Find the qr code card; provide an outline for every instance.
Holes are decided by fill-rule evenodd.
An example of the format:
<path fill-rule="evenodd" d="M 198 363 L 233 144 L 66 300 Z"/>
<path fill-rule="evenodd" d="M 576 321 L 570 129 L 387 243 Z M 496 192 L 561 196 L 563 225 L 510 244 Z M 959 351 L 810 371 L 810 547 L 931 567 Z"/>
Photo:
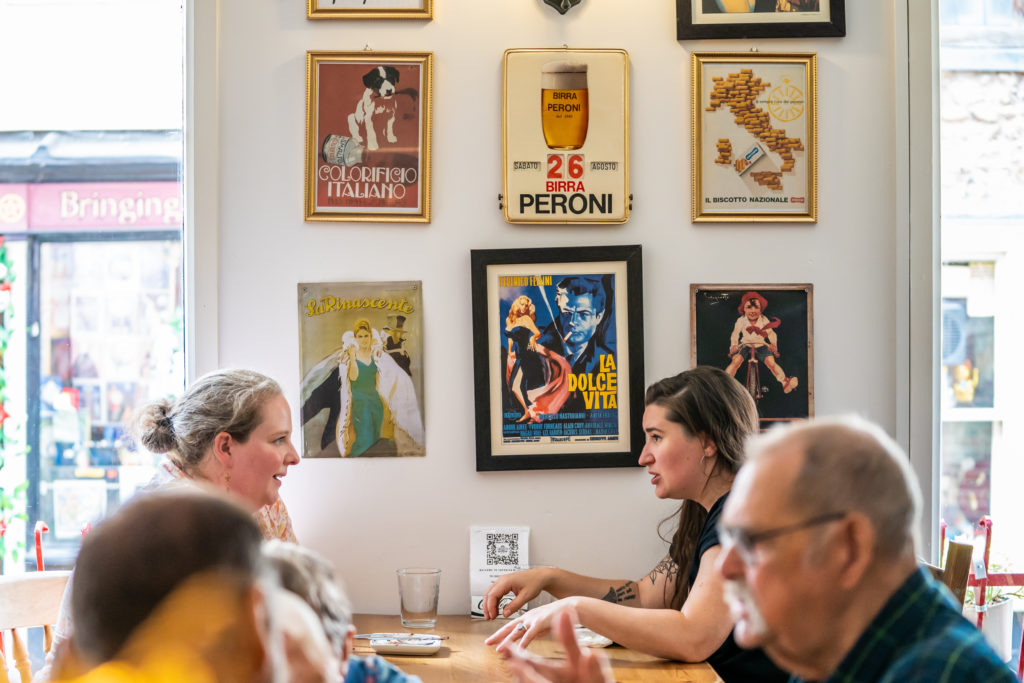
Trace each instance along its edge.
<path fill-rule="evenodd" d="M 493 527 L 475 526 L 470 529 L 471 542 L 470 559 L 470 579 L 471 615 L 483 617 L 482 602 L 483 596 L 493 581 L 502 575 L 529 567 L 528 547 L 529 543 L 529 527 Z M 514 597 L 510 593 L 500 599 L 503 606 Z"/>

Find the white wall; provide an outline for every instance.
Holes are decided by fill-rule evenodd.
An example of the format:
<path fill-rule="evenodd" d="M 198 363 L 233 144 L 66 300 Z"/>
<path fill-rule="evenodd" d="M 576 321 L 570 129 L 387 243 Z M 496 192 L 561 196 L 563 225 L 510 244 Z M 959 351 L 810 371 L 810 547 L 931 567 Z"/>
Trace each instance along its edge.
<path fill-rule="evenodd" d="M 810 282 L 815 286 L 815 382 L 817 415 L 854 410 L 896 432 L 897 397 L 897 150 L 903 139 L 895 121 L 893 17 L 887 3 L 847 1 L 848 36 L 842 39 L 676 42 L 674 4 L 668 0 L 587 0 L 563 17 L 537 0 L 436 0 L 434 21 L 307 21 L 302 2 L 258 3 L 220 0 L 219 12 L 200 11 L 205 32 L 217 25 L 217 63 L 200 48 L 198 96 L 220 99 L 196 108 L 201 132 L 210 130 L 203 111 L 217 115 L 216 148 L 196 148 L 199 169 L 218 169 L 215 177 L 197 176 L 199 240 L 220 232 L 216 261 L 197 256 L 198 299 L 216 305 L 218 326 L 197 329 L 199 371 L 210 370 L 210 345 L 217 346 L 215 364 L 256 368 L 282 381 L 293 407 L 298 401 L 297 282 L 422 279 L 424 288 L 427 457 L 420 459 L 306 461 L 291 471 L 283 489 L 301 541 L 334 560 L 349 584 L 356 611 L 393 612 L 398 608 L 393 569 L 409 563 L 442 566 L 441 611 L 465 612 L 468 601 L 468 527 L 473 524 L 526 524 L 532 528 L 531 559 L 600 575 L 637 578 L 651 568 L 666 551 L 654 528 L 674 505 L 654 499 L 643 469 L 475 473 L 469 275 L 469 249 L 640 243 L 644 248 L 646 383 L 686 368 L 689 356 L 689 283 Z M 562 46 L 626 48 L 631 55 L 631 189 L 636 197 L 630 222 L 618 227 L 529 227 L 504 224 L 495 199 L 501 187 L 501 57 L 505 48 Z M 358 50 L 367 45 L 376 50 L 434 51 L 433 221 L 430 225 L 316 224 L 302 222 L 305 50 Z M 819 224 L 812 226 L 694 225 L 689 222 L 690 50 L 746 50 L 817 52 L 819 73 Z"/>

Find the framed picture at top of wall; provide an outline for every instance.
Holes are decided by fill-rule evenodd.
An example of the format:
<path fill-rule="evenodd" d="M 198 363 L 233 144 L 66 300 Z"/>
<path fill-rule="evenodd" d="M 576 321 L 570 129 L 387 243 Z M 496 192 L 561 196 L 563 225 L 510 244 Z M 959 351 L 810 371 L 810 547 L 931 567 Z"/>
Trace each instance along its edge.
<path fill-rule="evenodd" d="M 812 53 L 771 54 L 770 53 L 692 53 L 692 221 L 697 222 L 816 222 L 818 213 L 817 196 L 817 99 L 816 56 Z"/>
<path fill-rule="evenodd" d="M 430 222 L 430 210 L 432 53 L 338 52 L 307 52 L 305 183 L 304 215 L 306 221 Z"/>
<path fill-rule="evenodd" d="M 845 0 L 676 0 L 677 12 L 677 39 L 744 38 L 842 37 L 846 35 L 845 14 Z"/>
<path fill-rule="evenodd" d="M 635 466 L 644 441 L 641 422 L 643 407 L 643 314 L 641 249 L 639 245 L 591 247 L 481 250 L 471 251 L 477 471 Z"/>
<path fill-rule="evenodd" d="M 615 49 L 565 49 L 512 49 L 505 51 L 502 117 L 503 141 L 503 211 L 506 222 L 527 224 L 624 223 L 629 220 L 628 53 Z"/>
<path fill-rule="evenodd" d="M 762 430 L 778 422 L 792 421 L 813 416 L 813 286 L 809 284 L 695 284 L 690 287 L 691 361 L 692 365 L 708 365 L 724 369 L 746 387 L 756 403 Z"/>
<path fill-rule="evenodd" d="M 307 17 L 311 19 L 381 19 L 396 18 L 431 19 L 433 0 L 307 0 Z"/>

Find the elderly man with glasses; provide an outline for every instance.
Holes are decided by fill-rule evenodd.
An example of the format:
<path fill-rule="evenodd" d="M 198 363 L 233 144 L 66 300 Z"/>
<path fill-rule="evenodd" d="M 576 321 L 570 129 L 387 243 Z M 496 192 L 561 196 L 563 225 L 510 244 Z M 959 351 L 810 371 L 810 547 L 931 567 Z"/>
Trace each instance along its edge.
<path fill-rule="evenodd" d="M 793 681 L 927 683 L 1010 683 L 1017 680 L 972 624 L 963 618 L 951 596 L 916 560 L 914 534 L 920 512 L 920 491 L 905 454 L 880 428 L 856 418 L 804 422 L 772 431 L 751 443 L 747 462 L 739 472 L 718 524 L 722 547 L 717 568 L 726 580 L 725 593 L 736 622 L 735 638 L 742 647 L 761 647 L 777 664 L 793 674 Z M 512 668 L 525 680 L 601 681 L 606 674 L 591 655 L 571 656 L 557 667 L 515 654 Z"/>
<path fill-rule="evenodd" d="M 905 454 L 879 427 L 853 418 L 803 423 L 770 433 L 752 444 L 747 465 L 739 473 L 720 521 L 721 552 L 718 568 L 726 580 L 726 594 L 736 621 L 736 639 L 743 647 L 763 647 L 770 657 L 800 680 L 854 681 L 1009 682 L 1016 679 L 985 642 L 981 633 L 962 617 L 947 591 L 916 561 L 914 537 L 920 511 L 920 491 Z"/>

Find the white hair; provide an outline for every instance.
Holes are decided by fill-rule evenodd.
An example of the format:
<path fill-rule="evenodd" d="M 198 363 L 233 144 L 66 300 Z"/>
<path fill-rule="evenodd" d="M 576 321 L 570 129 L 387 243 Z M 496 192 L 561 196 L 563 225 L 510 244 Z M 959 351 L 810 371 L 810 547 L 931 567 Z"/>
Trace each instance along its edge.
<path fill-rule="evenodd" d="M 341 654 L 351 620 L 351 606 L 343 588 L 337 578 L 330 562 L 314 551 L 295 544 L 274 540 L 263 543 L 263 553 L 276 573 L 281 587 L 297 595 L 309 605 L 320 620 L 326 635 L 337 652 Z"/>
<path fill-rule="evenodd" d="M 813 516 L 833 512 L 860 512 L 870 519 L 876 530 L 875 550 L 880 557 L 889 558 L 916 551 L 918 524 L 921 508 L 921 492 L 907 456 L 896 442 L 878 426 L 858 416 L 841 416 L 795 423 L 777 428 L 752 440 L 748 449 L 748 459 L 753 461 L 791 445 L 802 446 L 804 460 L 789 493 L 789 504 Z"/>

